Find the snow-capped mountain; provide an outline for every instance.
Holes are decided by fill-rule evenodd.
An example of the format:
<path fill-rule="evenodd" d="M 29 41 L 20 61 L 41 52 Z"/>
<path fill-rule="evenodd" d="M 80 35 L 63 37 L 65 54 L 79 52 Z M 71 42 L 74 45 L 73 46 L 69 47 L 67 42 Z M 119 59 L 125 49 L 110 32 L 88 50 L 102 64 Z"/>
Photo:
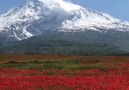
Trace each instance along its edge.
<path fill-rule="evenodd" d="M 62 0 L 28 0 L 27 3 L 21 6 L 16 7 L 10 10 L 6 13 L 0 15 L 0 38 L 3 38 L 9 41 L 10 40 L 14 41 L 17 40 L 21 40 L 29 38 L 35 36 L 41 35 L 45 32 L 51 31 L 62 32 L 78 32 L 90 30 L 101 32 L 105 32 L 110 30 L 121 31 L 125 31 L 123 32 L 129 31 L 129 23 L 112 17 L 112 16 L 109 15 L 104 13 L 95 11 L 88 9 L 86 9 L 78 5 L 76 5 L 70 2 Z"/>

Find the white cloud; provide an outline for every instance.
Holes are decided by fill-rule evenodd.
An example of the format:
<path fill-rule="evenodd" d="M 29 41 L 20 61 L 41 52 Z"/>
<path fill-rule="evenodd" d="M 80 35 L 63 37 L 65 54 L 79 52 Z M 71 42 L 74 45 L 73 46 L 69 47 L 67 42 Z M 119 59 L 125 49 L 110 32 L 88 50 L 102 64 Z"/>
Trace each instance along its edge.
<path fill-rule="evenodd" d="M 38 0 L 45 3 L 46 4 L 59 3 L 60 4 L 64 2 L 63 0 Z"/>
<path fill-rule="evenodd" d="M 75 10 L 79 8 L 81 6 L 76 5 L 71 3 L 70 0 L 38 0 L 40 1 L 47 5 L 51 8 L 56 8 L 54 7 L 62 9 L 68 12 L 71 12 L 71 10 Z"/>

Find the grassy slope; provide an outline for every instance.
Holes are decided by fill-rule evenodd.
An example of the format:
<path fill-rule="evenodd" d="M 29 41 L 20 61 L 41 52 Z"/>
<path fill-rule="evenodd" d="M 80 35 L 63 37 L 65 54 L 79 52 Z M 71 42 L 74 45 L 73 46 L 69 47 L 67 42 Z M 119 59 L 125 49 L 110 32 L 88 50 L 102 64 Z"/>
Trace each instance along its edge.
<path fill-rule="evenodd" d="M 56 34 L 52 34 L 48 35 L 48 34 L 38 37 L 34 37 L 26 40 L 24 40 L 20 42 L 12 42 L 6 43 L 0 46 L 0 52 L 3 53 L 33 53 L 56 54 L 64 54 L 89 55 L 127 55 L 129 51 L 128 44 L 129 46 L 128 38 L 129 38 L 127 34 L 127 36 L 123 36 L 123 34 L 119 33 L 114 35 L 113 33 L 109 34 L 111 33 L 105 35 L 105 34 L 98 33 L 94 32 L 83 32 L 81 33 L 69 33 L 65 34 L 65 33 Z"/>

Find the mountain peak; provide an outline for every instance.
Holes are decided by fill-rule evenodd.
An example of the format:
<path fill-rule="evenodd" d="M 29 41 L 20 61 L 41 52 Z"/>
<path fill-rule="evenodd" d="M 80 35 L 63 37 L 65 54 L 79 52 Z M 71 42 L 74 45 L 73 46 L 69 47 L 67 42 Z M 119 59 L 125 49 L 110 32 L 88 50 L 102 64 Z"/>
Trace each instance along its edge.
<path fill-rule="evenodd" d="M 29 38 L 35 36 L 43 34 L 44 32 L 54 30 L 60 32 L 78 32 L 90 30 L 97 31 L 101 32 L 102 30 L 129 31 L 129 23 L 127 22 L 122 21 L 111 16 L 107 14 L 95 11 L 88 9 L 86 9 L 80 6 L 67 1 L 61 0 L 27 0 L 29 1 L 25 4 L 21 6 L 15 8 L 0 16 L 0 36 L 1 34 L 4 36 L 8 39 L 15 40 L 21 40 Z"/>

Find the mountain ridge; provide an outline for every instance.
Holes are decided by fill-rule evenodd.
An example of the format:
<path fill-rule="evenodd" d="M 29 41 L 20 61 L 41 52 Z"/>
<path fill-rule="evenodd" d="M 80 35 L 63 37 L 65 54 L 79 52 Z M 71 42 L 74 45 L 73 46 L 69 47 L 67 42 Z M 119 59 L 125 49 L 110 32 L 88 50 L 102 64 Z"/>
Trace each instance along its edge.
<path fill-rule="evenodd" d="M 0 15 L 0 32 L 1 38 L 5 38 L 8 41 L 18 41 L 30 38 L 31 37 L 41 35 L 46 32 L 80 32 L 90 30 L 97 31 L 101 33 L 102 32 L 106 33 L 106 32 L 110 30 L 121 31 L 125 31 L 123 32 L 129 31 L 129 23 L 125 21 L 122 21 L 111 16 L 107 14 L 95 11 L 88 9 L 86 9 L 78 5 L 76 5 L 70 2 L 68 2 L 61 0 L 28 0 L 28 2 L 21 6 L 15 8 L 11 10 L 4 14 Z"/>

